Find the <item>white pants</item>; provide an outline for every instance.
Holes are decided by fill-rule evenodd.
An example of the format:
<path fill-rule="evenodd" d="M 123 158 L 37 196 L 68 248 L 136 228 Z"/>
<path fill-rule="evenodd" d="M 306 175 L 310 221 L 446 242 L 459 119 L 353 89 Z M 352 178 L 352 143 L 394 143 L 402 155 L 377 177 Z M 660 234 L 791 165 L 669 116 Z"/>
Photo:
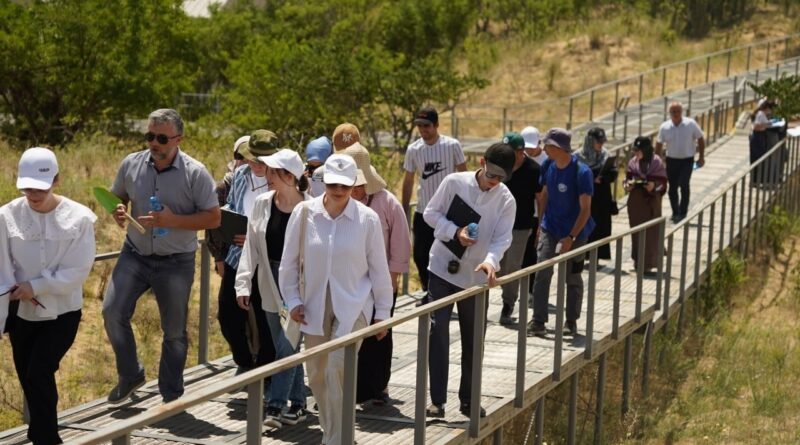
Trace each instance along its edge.
<path fill-rule="evenodd" d="M 341 445 L 344 365 L 344 357 L 345 349 L 342 348 L 325 355 L 320 355 L 307 361 L 306 366 L 310 388 L 318 405 L 320 425 L 323 431 L 322 443 L 326 445 Z M 325 312 L 323 319 L 323 336 L 305 335 L 305 348 L 309 349 L 339 337 L 335 335 L 340 322 L 335 318 L 331 305 L 330 289 L 326 294 Z M 362 312 L 353 326 L 353 331 L 360 329 L 367 326 L 367 322 Z M 356 346 L 356 353 L 361 345 L 359 341 Z"/>

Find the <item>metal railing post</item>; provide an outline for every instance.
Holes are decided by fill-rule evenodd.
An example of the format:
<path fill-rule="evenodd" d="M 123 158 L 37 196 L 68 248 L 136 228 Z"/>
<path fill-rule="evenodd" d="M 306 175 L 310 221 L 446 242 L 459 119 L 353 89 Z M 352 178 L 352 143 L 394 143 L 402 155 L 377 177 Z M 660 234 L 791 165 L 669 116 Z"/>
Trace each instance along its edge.
<path fill-rule="evenodd" d="M 621 413 L 624 415 L 630 410 L 630 384 L 631 372 L 632 350 L 632 336 L 628 335 L 625 339 L 624 348 L 623 376 L 622 387 L 622 392 Z"/>
<path fill-rule="evenodd" d="M 692 98 L 692 91 L 690 88 L 688 91 L 688 102 L 686 112 L 686 116 L 689 117 L 693 117 L 691 116 Z"/>
<path fill-rule="evenodd" d="M 709 80 L 710 67 L 711 57 L 709 56 L 707 56 L 706 64 L 705 83 L 707 84 Z"/>
<path fill-rule="evenodd" d="M 544 415 L 544 410 L 545 396 L 542 396 L 538 401 L 536 405 L 535 418 L 535 426 L 534 445 L 543 445 Z"/>
<path fill-rule="evenodd" d="M 619 327 L 620 305 L 621 272 L 622 266 L 622 238 L 616 240 L 615 247 L 615 259 L 614 282 L 612 317 L 612 338 L 616 340 L 619 338 Z"/>
<path fill-rule="evenodd" d="M 640 105 L 643 99 L 643 74 L 640 74 L 639 77 L 639 85 L 638 100 Z"/>
<path fill-rule="evenodd" d="M 131 443 L 130 435 L 129 434 L 125 434 L 125 435 L 115 438 L 111 441 L 112 445 L 130 445 Z"/>
<path fill-rule="evenodd" d="M 263 378 L 247 384 L 247 391 L 248 395 L 247 402 L 247 427 L 246 440 L 248 445 L 253 445 L 260 444 L 263 431 L 263 414 L 264 404 L 263 400 L 264 390 L 264 383 Z"/>
<path fill-rule="evenodd" d="M 728 229 L 729 233 L 729 242 L 730 246 L 733 246 L 735 233 L 735 218 L 737 190 L 738 186 L 738 182 L 734 182 L 732 189 L 731 196 L 730 224 Z"/>
<path fill-rule="evenodd" d="M 603 412 L 605 389 L 606 367 L 606 356 L 605 352 L 600 355 L 598 363 L 597 386 L 597 396 L 595 412 L 594 441 L 593 440 L 594 445 L 600 445 L 604 443 L 603 438 Z"/>
<path fill-rule="evenodd" d="M 635 314 L 634 319 L 637 324 L 641 321 L 641 315 L 642 297 L 643 281 L 645 265 L 645 250 L 647 230 L 641 230 L 636 234 L 638 239 L 637 248 L 636 271 L 635 310 Z"/>
<path fill-rule="evenodd" d="M 431 320 L 431 313 L 422 314 L 418 319 L 418 325 L 416 375 L 415 402 L 414 445 L 424 445 L 426 441 L 426 403 L 427 399 L 429 347 L 429 343 Z"/>
<path fill-rule="evenodd" d="M 664 285 L 662 312 L 662 317 L 665 321 L 669 319 L 670 307 L 670 297 L 672 270 L 674 237 L 674 233 L 670 233 L 667 239 L 666 262 L 666 271 L 663 279 L 665 284 Z"/>
<path fill-rule="evenodd" d="M 595 90 L 593 89 L 590 94 L 590 98 L 589 117 L 589 122 L 593 121 L 594 101 L 595 94 Z"/>
<path fill-rule="evenodd" d="M 721 255 L 724 249 L 725 229 L 726 218 L 727 202 L 727 190 L 722 196 L 721 210 L 720 215 L 720 224 L 719 229 L 720 233 L 718 249 Z"/>
<path fill-rule="evenodd" d="M 572 128 L 573 116 L 574 100 L 574 96 L 570 97 L 569 104 L 569 119 L 567 125 L 567 130 L 571 130 Z"/>
<path fill-rule="evenodd" d="M 685 90 L 688 89 L 688 84 L 689 66 L 689 62 L 686 62 L 685 64 L 684 77 L 684 85 L 683 89 Z"/>
<path fill-rule="evenodd" d="M 643 356 L 642 363 L 641 387 L 642 389 L 642 396 L 646 398 L 649 393 L 649 379 L 650 361 L 652 341 L 652 332 L 654 328 L 654 323 L 650 320 L 646 325 Z"/>
<path fill-rule="evenodd" d="M 553 369 L 553 381 L 560 381 L 561 376 L 563 337 L 564 316 L 565 304 L 566 272 L 567 261 L 560 261 L 557 266 L 557 294 L 556 315 L 555 338 Z"/>
<path fill-rule="evenodd" d="M 616 129 L 617 115 L 617 111 L 616 108 L 613 112 L 612 117 L 612 127 L 611 131 L 612 135 L 612 139 L 616 139 Z"/>
<path fill-rule="evenodd" d="M 643 105 L 640 101 L 639 106 L 638 131 L 637 136 L 640 136 L 642 133 L 643 110 Z"/>
<path fill-rule="evenodd" d="M 344 372 L 343 387 L 342 410 L 342 433 L 341 435 L 343 444 L 351 444 L 355 443 L 355 415 L 356 393 L 357 369 L 357 360 L 358 356 L 357 343 L 351 343 L 345 347 L 344 356 Z"/>
<path fill-rule="evenodd" d="M 569 445 L 574 445 L 576 441 L 577 405 L 578 381 L 578 372 L 574 372 L 570 378 L 570 387 L 568 407 L 568 420 L 567 443 Z"/>
<path fill-rule="evenodd" d="M 656 296 L 656 310 L 661 310 L 662 294 L 662 283 L 664 268 L 664 242 L 666 227 L 666 221 L 664 219 L 658 226 L 658 233 L 657 238 L 659 241 L 657 251 L 658 258 L 657 263 Z"/>
<path fill-rule="evenodd" d="M 484 336 L 489 290 L 488 289 L 474 296 L 475 302 L 473 337 L 472 376 L 470 404 L 470 418 L 469 427 L 470 437 L 477 438 L 480 432 L 481 408 L 482 361 L 483 357 Z"/>
<path fill-rule="evenodd" d="M 506 132 L 507 124 L 507 109 L 505 106 L 502 110 L 502 125 L 501 136 Z"/>
<path fill-rule="evenodd" d="M 208 342 L 210 301 L 210 294 L 211 256 L 206 242 L 203 242 L 200 248 L 201 252 L 200 285 L 199 317 L 198 334 L 198 364 L 204 364 L 208 362 Z"/>
<path fill-rule="evenodd" d="M 714 107 L 713 106 L 715 97 L 715 86 L 716 82 L 712 82 L 711 85 L 711 91 L 710 106 Z"/>
<path fill-rule="evenodd" d="M 661 90 L 661 94 L 662 96 L 665 95 L 666 79 L 666 67 L 662 69 L 662 75 Z"/>
<path fill-rule="evenodd" d="M 627 111 L 624 115 L 624 119 L 623 138 L 623 142 L 627 142 L 627 134 L 628 120 L 628 116 Z"/>
<path fill-rule="evenodd" d="M 700 294 L 700 265 L 702 258 L 701 254 L 702 244 L 703 220 L 705 210 L 702 210 L 698 216 L 697 232 L 696 236 L 695 255 L 694 273 L 695 293 L 695 300 Z"/>
<path fill-rule="evenodd" d="M 679 287 L 679 295 L 678 300 L 680 305 L 679 312 L 678 329 L 677 333 L 679 337 L 681 337 L 684 323 L 685 305 L 686 284 L 687 262 L 689 235 L 689 224 L 685 223 L 683 226 L 683 246 L 681 264 Z"/>
<path fill-rule="evenodd" d="M 726 77 L 729 77 L 730 73 L 731 63 L 732 54 L 732 50 L 728 50 L 727 53 L 726 72 Z"/>
<path fill-rule="evenodd" d="M 766 59 L 765 66 L 767 66 L 769 65 L 770 57 L 771 45 L 771 41 L 769 42 L 767 42 Z"/>
<path fill-rule="evenodd" d="M 713 239 L 715 224 L 715 213 L 716 201 L 713 201 L 710 207 L 708 235 L 706 259 L 706 267 L 707 273 L 705 282 L 708 289 L 711 289 L 712 283 L 713 282 L 712 275 L 713 270 L 712 266 L 713 256 L 713 245 L 714 237 Z"/>
<path fill-rule="evenodd" d="M 585 340 L 585 345 L 584 358 L 588 360 L 592 360 L 593 344 L 594 316 L 595 308 L 596 284 L 597 254 L 597 248 L 590 251 L 589 260 L 589 265 L 588 288 L 587 302 Z"/>
<path fill-rule="evenodd" d="M 517 368 L 516 373 L 515 400 L 513 405 L 517 408 L 522 408 L 524 404 L 525 378 L 527 343 L 528 293 L 531 275 L 527 275 L 518 281 L 519 286 L 520 304 L 518 322 Z"/>
<path fill-rule="evenodd" d="M 746 62 L 746 66 L 745 70 L 748 71 L 750 70 L 751 58 L 752 49 L 752 45 L 750 46 L 748 46 L 747 51 Z"/>

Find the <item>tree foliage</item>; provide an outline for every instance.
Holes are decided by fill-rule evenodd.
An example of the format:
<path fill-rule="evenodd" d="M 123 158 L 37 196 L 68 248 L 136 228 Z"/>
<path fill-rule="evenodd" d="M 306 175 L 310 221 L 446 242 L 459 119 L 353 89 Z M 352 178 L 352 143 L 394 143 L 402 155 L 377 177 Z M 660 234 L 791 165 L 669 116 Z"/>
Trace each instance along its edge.
<path fill-rule="evenodd" d="M 769 100 L 774 101 L 775 105 L 773 108 L 774 115 L 790 119 L 800 116 L 800 76 L 788 76 L 784 74 L 779 79 L 768 79 L 758 86 L 749 81 L 748 84 L 759 96 L 763 96 Z"/>

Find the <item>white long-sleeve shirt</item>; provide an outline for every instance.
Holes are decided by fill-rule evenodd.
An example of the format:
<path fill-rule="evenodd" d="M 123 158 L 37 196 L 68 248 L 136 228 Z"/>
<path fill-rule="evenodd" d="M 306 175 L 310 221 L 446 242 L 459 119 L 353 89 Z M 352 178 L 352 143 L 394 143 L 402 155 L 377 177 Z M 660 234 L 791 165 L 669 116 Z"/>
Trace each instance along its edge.
<path fill-rule="evenodd" d="M 336 334 L 340 336 L 351 332 L 357 318 L 362 312 L 367 320 L 371 320 L 374 305 L 376 319 L 389 319 L 393 299 L 391 280 L 387 262 L 381 225 L 378 215 L 372 210 L 351 198 L 344 210 L 336 219 L 332 219 L 325 209 L 323 203 L 324 195 L 295 207 L 289 220 L 279 274 L 279 284 L 281 292 L 290 311 L 299 305 L 304 304 L 306 325 L 301 325 L 302 332 L 311 335 L 323 335 L 323 319 L 325 307 L 326 289 L 330 287 L 333 312 L 340 325 Z M 304 205 L 308 206 L 305 230 L 304 260 L 305 294 L 302 298 L 299 292 L 299 243 L 301 227 L 300 216 Z"/>
<path fill-rule="evenodd" d="M 52 320 L 65 313 L 82 309 L 82 287 L 93 265 L 95 253 L 94 223 L 96 218 L 92 210 L 63 196 L 55 209 L 47 213 L 39 213 L 31 209 L 23 196 L 0 208 L 0 293 L 10 289 L 14 284 L 29 281 L 36 299 L 44 306 L 36 305 L 31 301 L 21 301 L 17 316 L 28 321 Z M 8 294 L 0 298 L 0 330 L 4 327 L 8 303 Z"/>
<path fill-rule="evenodd" d="M 516 204 L 512 194 L 502 182 L 488 191 L 482 191 L 479 186 L 475 172 L 461 172 L 448 175 L 443 181 L 425 209 L 423 215 L 425 222 L 434 228 L 435 240 L 430 252 L 429 271 L 458 287 L 463 288 L 486 283 L 486 275 L 482 272 L 474 272 L 475 267 L 484 262 L 490 264 L 496 271 L 500 270 L 499 263 L 512 241 L 512 232 L 516 211 Z M 478 238 L 475 244 L 467 248 L 460 260 L 459 272 L 452 274 L 447 271 L 447 266 L 450 261 L 458 258 L 443 244 L 454 238 L 459 227 L 445 217 L 456 194 L 460 196 L 471 208 L 481 216 L 478 226 Z"/>

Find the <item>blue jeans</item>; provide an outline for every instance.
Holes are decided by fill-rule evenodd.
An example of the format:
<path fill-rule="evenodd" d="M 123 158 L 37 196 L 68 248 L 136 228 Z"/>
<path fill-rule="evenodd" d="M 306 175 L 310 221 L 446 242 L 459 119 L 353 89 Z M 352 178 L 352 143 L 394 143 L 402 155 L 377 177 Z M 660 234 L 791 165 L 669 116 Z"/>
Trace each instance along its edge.
<path fill-rule="evenodd" d="M 183 372 L 187 356 L 188 340 L 186 328 L 189 298 L 195 270 L 195 252 L 181 253 L 165 256 L 144 256 L 137 254 L 125 243 L 113 272 L 111 281 L 105 294 L 102 311 L 107 334 L 115 354 L 119 383 L 129 383 L 144 376 L 144 370 L 138 359 L 135 338 L 130 324 L 138 300 L 145 291 L 152 289 L 158 306 L 163 334 L 162 349 L 159 370 L 159 391 L 164 398 L 180 397 L 183 393 Z"/>
<path fill-rule="evenodd" d="M 268 407 L 281 409 L 287 405 L 287 399 L 291 401 L 293 406 L 306 407 L 306 400 L 303 365 L 301 364 L 293 368 L 288 369 L 272 376 L 270 387 L 265 396 L 268 401 Z M 265 311 L 267 320 L 275 350 L 275 360 L 279 360 L 299 352 L 301 341 L 294 349 L 285 336 L 282 327 L 279 313 Z M 278 269 L 279 263 L 270 261 L 271 268 L 277 286 Z"/>

